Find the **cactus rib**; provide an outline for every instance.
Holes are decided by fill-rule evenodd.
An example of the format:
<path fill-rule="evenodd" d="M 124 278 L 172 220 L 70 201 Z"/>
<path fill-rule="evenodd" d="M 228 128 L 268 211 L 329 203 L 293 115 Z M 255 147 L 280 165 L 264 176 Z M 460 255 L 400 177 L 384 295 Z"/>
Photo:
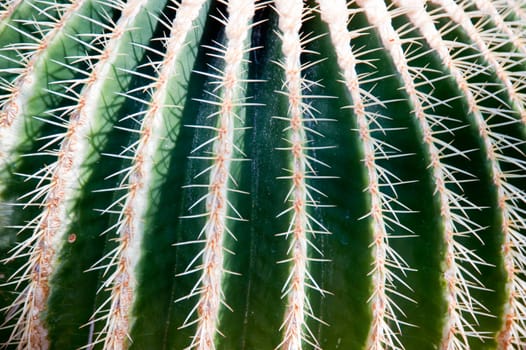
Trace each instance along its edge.
<path fill-rule="evenodd" d="M 113 252 L 114 262 L 107 265 L 106 269 L 112 265 L 117 267 L 103 285 L 111 289 L 111 295 L 108 300 L 109 310 L 105 315 L 105 326 L 93 343 L 88 346 L 92 346 L 103 340 L 106 349 L 117 349 L 124 348 L 128 337 L 123 337 L 131 327 L 130 309 L 134 301 L 137 277 L 135 275 L 140 254 L 142 237 L 141 233 L 144 229 L 144 219 L 146 215 L 149 192 L 152 186 L 155 154 L 162 140 L 163 112 L 166 107 L 170 77 L 182 75 L 178 70 L 177 62 L 184 47 L 189 34 L 206 0 L 187 0 L 178 5 L 178 16 L 174 19 L 171 29 L 170 36 L 165 39 L 166 52 L 161 61 L 157 63 L 158 77 L 151 83 L 152 95 L 150 102 L 144 102 L 148 108 L 141 113 L 143 117 L 139 133 L 140 137 L 127 151 L 132 150 L 133 154 L 132 164 L 127 170 L 124 178 L 128 183 L 117 189 L 126 191 L 126 196 L 120 199 L 124 202 L 117 230 L 119 235 L 117 252 Z M 117 205 L 113 202 L 112 207 Z M 94 314 L 94 319 L 98 320 Z"/>
<path fill-rule="evenodd" d="M 137 0 L 129 3 L 125 9 L 124 15 L 116 26 L 114 36 L 100 54 L 99 60 L 93 71 L 86 80 L 86 85 L 79 97 L 72 97 L 77 104 L 65 111 L 71 113 L 68 123 L 63 127 L 68 128 L 62 136 L 60 149 L 56 153 L 57 161 L 45 169 L 42 178 L 49 180 L 49 184 L 45 185 L 38 189 L 38 195 L 33 198 L 43 196 L 42 212 L 34 221 L 34 235 L 11 255 L 10 259 L 15 259 L 26 254 L 26 248 L 30 253 L 27 269 L 30 273 L 30 281 L 16 303 L 20 309 L 21 314 L 13 331 L 13 336 L 19 339 L 19 348 L 48 348 L 48 344 L 46 327 L 40 317 L 33 317 L 34 314 L 41 315 L 46 309 L 46 302 L 49 295 L 49 284 L 52 272 L 57 259 L 57 253 L 66 234 L 70 218 L 68 212 L 82 173 L 81 169 L 89 148 L 89 135 L 95 127 L 95 115 L 103 84 L 119 52 L 117 46 L 121 37 L 140 12 L 145 0 Z M 123 341 L 124 333 L 119 341 Z M 25 275 L 19 278 L 29 278 Z"/>
<path fill-rule="evenodd" d="M 228 199 L 232 183 L 237 184 L 231 173 L 231 164 L 239 160 L 235 158 L 235 152 L 240 151 L 235 144 L 235 133 L 241 129 L 235 126 L 243 122 L 242 111 L 244 107 L 242 93 L 245 89 L 246 79 L 245 55 L 247 51 L 246 42 L 252 26 L 251 21 L 256 9 L 254 1 L 234 0 L 227 2 L 228 19 L 217 19 L 225 26 L 226 46 L 212 48 L 224 61 L 225 66 L 222 71 L 217 71 L 214 93 L 220 101 L 202 101 L 217 107 L 218 111 L 208 117 L 217 117 L 217 125 L 214 129 L 216 134 L 208 143 L 213 142 L 213 152 L 209 158 L 213 164 L 206 170 L 209 174 L 209 182 L 207 194 L 191 206 L 194 206 L 204 199 L 206 203 L 206 222 L 199 236 L 204 235 L 204 247 L 198 256 L 202 256 L 202 262 L 196 269 L 201 275 L 188 298 L 195 294 L 199 294 L 199 300 L 182 326 L 185 327 L 197 323 L 197 328 L 188 349 L 215 349 L 214 338 L 218 331 L 218 317 L 221 304 L 227 306 L 222 289 L 222 276 L 225 271 L 224 264 L 224 242 L 227 232 L 235 237 L 228 227 L 228 220 L 243 220 Z M 197 316 L 195 321 L 188 321 L 194 312 Z M 228 213 L 233 210 L 234 216 Z M 204 145 L 200 145 L 194 152 Z"/>
<path fill-rule="evenodd" d="M 411 2 L 399 0 L 397 2 L 408 9 L 407 14 L 412 23 L 418 28 L 431 47 L 436 51 L 463 93 L 468 104 L 468 108 L 474 117 L 473 121 L 483 141 L 484 147 L 497 193 L 497 201 L 500 211 L 504 240 L 502 249 L 508 278 L 507 292 L 509 296 L 503 317 L 503 327 L 499 336 L 501 349 L 508 349 L 510 344 L 519 340 L 519 329 L 524 328 L 520 310 L 524 309 L 524 296 L 520 288 L 525 283 L 516 272 L 515 266 L 522 266 L 522 257 L 525 244 L 524 237 L 519 234 L 524 224 L 514 218 L 520 218 L 518 202 L 526 196 L 523 191 L 506 183 L 506 174 L 502 171 L 501 162 L 518 164 L 522 162 L 518 159 L 507 159 L 498 145 L 510 143 L 504 136 L 492 131 L 490 126 L 486 123 L 486 119 L 491 119 L 491 113 L 486 112 L 487 118 L 483 116 L 484 109 L 477 101 L 477 92 L 472 90 L 472 85 L 464 77 L 469 76 L 472 72 L 463 72 L 461 67 L 465 66 L 451 57 L 447 45 L 441 38 L 440 34 L 432 24 L 432 18 L 425 12 L 422 1 L 417 8 L 415 1 Z M 485 95 L 481 95 L 478 99 L 483 100 Z"/>
<path fill-rule="evenodd" d="M 375 138 L 371 131 L 371 127 L 378 116 L 370 113 L 366 108 L 366 101 L 368 94 L 362 90 L 361 84 L 364 79 L 360 77 L 356 71 L 356 66 L 360 62 L 355 56 L 351 48 L 351 41 L 353 37 L 360 36 L 359 32 L 348 32 L 347 23 L 351 11 L 347 9 L 345 1 L 339 1 L 335 3 L 319 0 L 322 19 L 328 24 L 332 42 L 334 46 L 343 78 L 343 82 L 351 94 L 353 102 L 352 108 L 355 112 L 364 155 L 364 164 L 367 170 L 368 183 L 366 189 L 371 198 L 370 211 L 368 215 L 372 218 L 374 253 L 374 266 L 371 272 L 373 276 L 373 294 L 370 302 L 373 315 L 373 319 L 368 342 L 370 349 L 380 349 L 385 346 L 395 349 L 404 347 L 396 335 L 402 322 L 397 319 L 393 303 L 388 294 L 396 289 L 392 281 L 399 279 L 390 269 L 397 269 L 404 273 L 410 268 L 407 264 L 393 249 L 389 244 L 390 227 L 385 220 L 404 229 L 397 217 L 397 212 L 392 209 L 392 204 L 396 203 L 404 207 L 395 197 L 384 193 L 379 189 L 383 186 L 394 187 L 393 180 L 399 182 L 398 178 L 391 179 L 392 175 L 378 164 L 378 159 L 389 158 L 388 151 L 399 153 L 397 149 Z M 382 104 L 381 100 L 374 103 Z M 393 326 L 389 323 L 393 319 Z"/>
<path fill-rule="evenodd" d="M 291 182 L 291 187 L 284 201 L 291 205 L 278 215 L 292 213 L 287 231 L 279 234 L 290 239 L 290 244 L 287 252 L 290 257 L 280 262 L 290 263 L 290 272 L 282 291 L 287 300 L 287 307 L 282 326 L 283 338 L 278 347 L 285 349 L 298 349 L 304 341 L 315 348 L 319 348 L 318 341 L 306 322 L 309 317 L 321 322 L 313 313 L 312 306 L 307 295 L 307 289 L 311 288 L 323 294 L 327 293 L 318 285 L 309 269 L 309 261 L 316 261 L 311 255 L 311 249 L 322 256 L 320 251 L 311 240 L 317 234 L 329 234 L 328 230 L 308 212 L 310 208 L 318 205 L 311 192 L 324 195 L 307 181 L 321 178 L 313 167 L 313 163 L 324 164 L 306 152 L 317 148 L 308 145 L 307 132 L 318 133 L 305 125 L 308 120 L 317 121 L 316 113 L 304 99 L 314 97 L 307 94 L 310 83 L 301 72 L 317 62 L 301 64 L 301 56 L 304 51 L 303 47 L 310 39 L 300 37 L 301 22 L 309 15 L 309 11 L 304 8 L 301 0 L 290 1 L 282 0 L 275 2 L 275 9 L 279 16 L 278 24 L 282 43 L 281 47 L 283 58 L 278 64 L 284 71 L 283 95 L 287 97 L 288 105 L 287 116 L 278 116 L 288 124 L 285 130 L 288 134 L 286 140 L 288 146 L 279 149 L 290 153 L 290 166 L 287 170 L 290 175 L 279 177 Z"/>
<path fill-rule="evenodd" d="M 436 193 L 440 204 L 440 214 L 444 221 L 443 227 L 444 241 L 446 246 L 444 278 L 446 282 L 446 298 L 448 305 L 446 320 L 443 332 L 442 349 L 469 349 L 468 338 L 468 333 L 475 333 L 472 325 L 466 318 L 465 313 L 470 313 L 474 316 L 474 308 L 483 306 L 474 299 L 469 291 L 471 287 L 469 280 L 470 276 L 465 273 L 459 262 L 463 259 L 470 257 L 471 264 L 484 264 L 482 260 L 472 257 L 472 253 L 458 241 L 458 237 L 464 234 L 460 228 L 465 229 L 468 234 L 476 235 L 476 231 L 481 229 L 467 217 L 464 211 L 453 213 L 461 197 L 448 186 L 448 180 L 458 184 L 453 172 L 442 160 L 448 151 L 462 156 L 462 151 L 454 148 L 450 145 L 445 145 L 436 137 L 431 125 L 436 117 L 428 113 L 426 109 L 433 108 L 432 102 L 426 102 L 427 97 L 417 90 L 415 77 L 419 72 L 412 72 L 407 61 L 411 59 L 403 54 L 400 37 L 396 31 L 391 25 L 391 17 L 384 3 L 379 1 L 357 1 L 363 8 L 370 21 L 377 29 L 384 45 L 391 54 L 396 68 L 399 72 L 409 98 L 413 105 L 414 113 L 421 130 L 426 145 Z M 472 282 L 480 286 L 476 279 Z M 473 209 L 477 206 L 470 204 Z M 430 104 L 426 108 L 425 103 Z"/>
<path fill-rule="evenodd" d="M 516 28 L 513 28 L 517 25 L 510 24 L 505 18 L 510 14 L 508 9 L 505 7 L 502 8 L 508 13 L 501 14 L 494 4 L 487 0 L 476 0 L 476 5 L 479 11 L 484 15 L 491 19 L 494 24 L 499 31 L 504 34 L 515 47 L 517 50 L 523 54 L 526 54 L 526 44 L 523 37 L 521 39 L 520 32 L 518 33 Z"/>

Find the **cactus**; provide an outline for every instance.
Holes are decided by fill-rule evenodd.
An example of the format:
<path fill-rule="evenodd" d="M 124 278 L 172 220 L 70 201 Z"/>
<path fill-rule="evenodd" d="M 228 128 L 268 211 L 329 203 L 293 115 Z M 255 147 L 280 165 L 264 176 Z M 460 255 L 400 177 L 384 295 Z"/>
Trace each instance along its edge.
<path fill-rule="evenodd" d="M 526 75 L 526 3 L 521 0 L 351 0 L 283 0 L 265 1 L 243 0 L 0 0 L 0 309 L 0 343 L 7 349 L 460 349 L 524 349 L 526 345 Z"/>

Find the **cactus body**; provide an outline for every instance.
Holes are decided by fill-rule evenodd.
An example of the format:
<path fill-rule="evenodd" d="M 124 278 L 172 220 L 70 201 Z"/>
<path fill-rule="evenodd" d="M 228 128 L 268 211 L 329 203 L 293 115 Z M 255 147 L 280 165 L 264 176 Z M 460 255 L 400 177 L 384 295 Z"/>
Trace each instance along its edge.
<path fill-rule="evenodd" d="M 526 347 L 526 161 L 524 141 L 526 136 L 526 5 L 523 1 L 383 0 L 327 1 L 182 0 L 76 1 L 5 0 L 0 3 L 0 151 L 0 300 L 3 311 L 0 337 L 6 348 L 31 349 L 519 349 Z"/>

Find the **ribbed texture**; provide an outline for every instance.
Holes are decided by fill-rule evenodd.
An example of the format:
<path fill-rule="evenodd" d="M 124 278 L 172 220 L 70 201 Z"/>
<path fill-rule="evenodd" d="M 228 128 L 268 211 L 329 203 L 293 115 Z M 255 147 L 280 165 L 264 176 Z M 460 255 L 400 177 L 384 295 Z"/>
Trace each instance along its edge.
<path fill-rule="evenodd" d="M 12 349 L 280 349 L 523 349 L 526 345 L 526 147 L 526 37 L 526 5 L 523 1 L 373 0 L 303 2 L 287 0 L 265 3 L 242 0 L 207 1 L 115 0 L 104 5 L 86 0 L 61 3 L 38 1 L 3 1 L 0 5 L 0 249 L 0 305 L 4 311 L 0 340 Z"/>

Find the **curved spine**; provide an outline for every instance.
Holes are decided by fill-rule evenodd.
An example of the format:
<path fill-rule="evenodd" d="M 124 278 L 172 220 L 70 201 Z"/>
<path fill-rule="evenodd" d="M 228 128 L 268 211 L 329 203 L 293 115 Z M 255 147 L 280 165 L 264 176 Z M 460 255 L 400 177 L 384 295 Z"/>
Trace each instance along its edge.
<path fill-rule="evenodd" d="M 409 349 L 431 346 L 441 350 L 456 350 L 483 347 L 509 350 L 526 346 L 526 223 L 525 95 L 524 0 L 326 0 L 218 0 L 174 0 L 164 9 L 164 0 L 108 0 L 113 15 L 89 0 L 47 44 L 48 39 L 75 0 L 0 0 L 0 16 L 19 5 L 0 25 L 0 111 L 0 247 L 11 264 L 0 267 L 0 300 L 7 311 L 0 332 L 11 332 L 7 346 L 21 349 L 84 348 L 124 349 L 148 346 L 196 349 L 274 347 L 289 350 L 332 348 Z M 252 93 L 267 104 L 266 109 L 250 108 L 251 75 L 269 77 L 265 87 Z M 330 164 L 341 179 L 322 183 L 329 197 L 316 188 Z M 269 22 L 252 32 L 257 6 L 267 7 L 260 17 Z M 325 129 L 321 115 L 337 115 L 339 124 Z M 425 179 L 411 189 L 398 173 Z M 248 198 L 238 198 L 238 181 L 254 193 Z M 266 300 L 281 295 L 280 311 L 267 307 Z M 195 275 L 191 283 L 178 283 L 174 276 Z M 328 102 L 317 102 L 328 91 L 335 96 Z M 94 206 L 106 208 L 100 217 L 92 213 Z M 420 210 L 413 213 L 403 203 L 407 200 Z M 413 286 L 418 305 L 409 305 Z M 244 277 L 229 277 L 229 266 Z M 27 225 L 19 222 L 38 210 Z M 121 179 L 120 183 L 108 186 L 108 179 Z M 316 147 L 336 140 L 337 146 Z M 302 33 L 310 28 L 320 36 Z M 169 248 L 190 245 L 198 249 Z M 335 203 L 334 211 L 322 209 Z M 246 148 L 254 161 L 245 158 Z"/>

